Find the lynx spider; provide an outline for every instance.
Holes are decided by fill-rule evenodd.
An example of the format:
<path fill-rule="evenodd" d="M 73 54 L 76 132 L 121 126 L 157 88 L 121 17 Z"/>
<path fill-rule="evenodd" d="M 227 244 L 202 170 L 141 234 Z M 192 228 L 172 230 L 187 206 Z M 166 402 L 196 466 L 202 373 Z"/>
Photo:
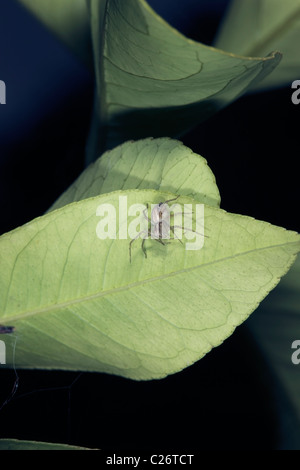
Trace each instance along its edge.
<path fill-rule="evenodd" d="M 168 221 L 169 219 L 169 208 L 168 203 L 172 202 L 178 199 L 179 197 L 180 196 L 161 202 L 154 206 L 151 213 L 151 217 L 150 219 L 146 213 L 149 207 L 146 203 L 146 208 L 143 212 L 145 219 L 150 222 L 153 228 L 149 228 L 138 233 L 138 235 L 131 240 L 129 244 L 129 252 L 130 264 L 131 262 L 131 256 L 132 244 L 143 234 L 150 237 L 164 246 L 169 243 L 164 241 L 163 239 L 167 239 L 169 234 L 169 230 L 171 230 L 175 238 L 182 244 L 183 244 L 181 240 L 176 236 L 175 231 L 176 228 L 182 229 L 183 227 L 176 225 L 170 225 Z M 141 247 L 144 254 L 145 258 L 147 258 L 147 254 L 145 246 L 145 242 L 146 238 L 143 238 Z M 185 229 L 194 232 L 196 231 L 189 229 Z"/>

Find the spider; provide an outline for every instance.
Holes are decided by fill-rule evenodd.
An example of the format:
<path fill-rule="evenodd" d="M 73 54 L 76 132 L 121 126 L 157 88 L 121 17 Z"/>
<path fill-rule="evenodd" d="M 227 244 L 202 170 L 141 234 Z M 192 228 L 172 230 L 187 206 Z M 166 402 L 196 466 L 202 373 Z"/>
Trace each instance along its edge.
<path fill-rule="evenodd" d="M 179 196 L 176 197 L 159 203 L 153 207 L 151 214 L 151 220 L 146 213 L 148 210 L 148 204 L 146 204 L 146 209 L 142 212 L 146 220 L 151 223 L 151 227 L 146 230 L 142 230 L 139 234 L 130 241 L 129 246 L 129 252 L 130 264 L 131 262 L 131 255 L 132 245 L 140 236 L 144 234 L 145 236 L 142 241 L 141 247 L 144 254 L 145 258 L 147 258 L 147 254 L 145 246 L 145 241 L 149 236 L 164 246 L 169 242 L 165 242 L 164 239 L 170 239 L 170 229 L 175 237 L 181 244 L 183 244 L 179 237 L 175 233 L 175 228 L 183 229 L 182 227 L 177 225 L 170 225 L 170 213 L 168 203 L 177 200 Z M 187 230 L 194 231 L 190 229 L 185 229 Z"/>

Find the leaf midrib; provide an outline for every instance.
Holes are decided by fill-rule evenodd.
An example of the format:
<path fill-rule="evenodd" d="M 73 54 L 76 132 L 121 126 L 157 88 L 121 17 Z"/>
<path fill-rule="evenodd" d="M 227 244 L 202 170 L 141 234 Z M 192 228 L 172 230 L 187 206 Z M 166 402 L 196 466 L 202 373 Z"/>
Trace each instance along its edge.
<path fill-rule="evenodd" d="M 1 319 L 1 324 L 5 325 L 6 318 L 10 323 L 40 314 L 56 311 L 66 307 L 90 301 L 91 300 L 107 296 L 107 295 L 114 294 L 134 288 L 142 285 L 176 276 L 176 275 L 193 271 L 202 267 L 206 267 L 213 264 L 217 264 L 226 261 L 251 254 L 270 249 L 278 248 L 282 248 L 294 245 L 300 245 L 300 241 L 289 242 L 250 250 L 206 263 L 179 270 L 162 275 L 139 281 L 116 288 L 103 291 L 85 296 L 79 299 L 74 299 L 31 311 L 20 313 Z M 296 255 L 297 251 L 293 254 Z"/>

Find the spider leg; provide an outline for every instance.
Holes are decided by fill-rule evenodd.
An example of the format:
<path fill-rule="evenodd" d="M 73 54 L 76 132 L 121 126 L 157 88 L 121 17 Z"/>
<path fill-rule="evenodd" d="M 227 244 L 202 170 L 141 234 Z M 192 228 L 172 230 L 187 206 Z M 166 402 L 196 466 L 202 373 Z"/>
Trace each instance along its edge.
<path fill-rule="evenodd" d="M 154 240 L 160 243 L 165 246 L 166 245 L 170 243 L 171 242 L 165 242 L 160 238 L 155 238 Z"/>
<path fill-rule="evenodd" d="M 149 207 L 147 202 L 146 207 L 146 209 L 144 209 L 143 214 L 145 218 L 148 222 L 151 222 L 151 219 L 149 219 L 148 215 L 145 214 L 146 210 L 147 212 Z"/>
<path fill-rule="evenodd" d="M 176 217 L 174 216 L 181 215 L 181 216 L 187 214 L 189 215 L 193 213 L 188 213 L 182 212 L 184 213 L 180 212 L 176 212 L 178 213 L 171 213 L 171 216 Z"/>
<path fill-rule="evenodd" d="M 147 254 L 145 246 L 145 240 L 147 239 L 143 238 L 142 243 L 142 250 L 144 254 L 145 258 L 147 258 Z"/>
<path fill-rule="evenodd" d="M 179 194 L 176 198 L 174 198 L 164 201 L 164 204 L 177 200 L 179 198 Z"/>
<path fill-rule="evenodd" d="M 129 246 L 129 252 L 130 264 L 131 262 L 131 250 L 133 242 L 137 240 L 141 235 L 141 234 L 146 233 L 148 232 L 144 230 L 145 231 L 142 231 L 135 237 L 130 241 Z M 142 244 L 142 246 L 145 239 L 144 237 Z"/>
<path fill-rule="evenodd" d="M 170 226 L 170 229 L 174 235 L 175 239 L 176 238 L 182 245 L 183 243 L 180 238 L 176 235 L 174 228 L 181 228 L 182 230 L 182 227 L 176 226 Z"/>
<path fill-rule="evenodd" d="M 183 234 L 187 231 L 189 231 L 197 234 L 206 238 L 210 238 L 208 236 L 203 234 L 204 233 L 200 233 L 193 229 L 185 228 Z M 175 225 L 172 227 L 177 228 L 181 228 L 181 229 L 184 227 L 176 226 Z"/>

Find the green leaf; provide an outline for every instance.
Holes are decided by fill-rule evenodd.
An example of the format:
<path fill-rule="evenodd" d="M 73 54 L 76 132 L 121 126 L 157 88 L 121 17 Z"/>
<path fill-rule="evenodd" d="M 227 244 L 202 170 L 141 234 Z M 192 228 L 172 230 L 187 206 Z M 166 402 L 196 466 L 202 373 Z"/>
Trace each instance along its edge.
<path fill-rule="evenodd" d="M 238 56 L 187 39 L 161 19 L 148 5 L 144 0 L 19 0 L 53 31 L 91 67 L 93 53 L 96 87 L 93 119 L 87 149 L 87 163 L 94 161 L 105 149 L 113 147 L 127 140 L 153 136 L 179 136 L 191 128 L 234 100 L 272 71 L 278 64 L 281 58 L 279 53 L 271 53 L 267 57 L 253 58 Z"/>
<path fill-rule="evenodd" d="M 299 360 L 300 354 L 296 352 L 299 347 L 292 348 L 293 342 L 300 340 L 300 256 L 298 256 L 295 263 L 274 292 L 272 292 L 259 308 L 257 314 L 249 321 L 248 325 L 251 331 L 254 335 L 274 376 L 279 379 L 280 385 L 287 395 L 295 411 L 295 417 L 300 422 L 300 375 L 299 373 L 300 365 L 293 363 L 292 358 L 293 354 Z M 297 427 L 298 433 L 297 447 L 299 448 L 299 427 Z"/>
<path fill-rule="evenodd" d="M 267 76 L 264 80 L 252 88 L 258 90 L 271 88 L 289 84 L 300 76 L 300 63 L 299 54 L 300 32 L 300 0 L 286 0 L 283 2 L 280 0 L 232 0 L 230 8 L 221 28 L 215 43 L 216 47 L 219 47 L 231 52 L 248 56 L 262 56 L 266 54 L 271 50 L 280 50 L 283 54 L 283 58 L 280 64 L 272 74 Z"/>
<path fill-rule="evenodd" d="M 179 136 L 237 98 L 251 86 L 273 70 L 280 61 L 280 54 L 273 53 L 264 58 L 250 58 L 238 56 L 193 41 L 183 36 L 162 20 L 148 5 L 144 0 L 107 0 L 105 20 L 103 22 L 103 4 L 97 0 L 90 0 L 90 7 L 97 90 L 95 97 L 94 115 L 87 154 L 87 163 L 93 161 L 102 151 L 130 139 L 138 139 L 151 136 Z"/>
<path fill-rule="evenodd" d="M 28 441 L 12 439 L 0 439 L 0 451 L 7 450 L 91 450 L 86 448 L 61 444 L 42 442 L 32 441 Z"/>
<path fill-rule="evenodd" d="M 91 68 L 93 68 L 92 55 L 92 48 L 89 15 L 86 0 L 17 0 L 27 8 L 43 23 L 52 31 L 85 63 Z M 105 1 L 101 2 L 105 4 Z"/>
<path fill-rule="evenodd" d="M 125 190 L 111 193 L 73 203 L 37 219 L 5 235 L 0 238 L 0 325 L 15 326 L 14 334 L 4 335 L 7 346 L 7 364 L 19 368 L 67 369 L 106 372 L 138 380 L 159 378 L 181 370 L 201 358 L 214 347 L 222 343 L 250 314 L 286 272 L 300 249 L 300 235 L 248 217 L 228 213 L 216 207 L 205 206 L 205 237 L 203 249 L 196 251 L 186 251 L 186 240 L 181 244 L 176 239 L 164 246 L 150 239 L 146 241 L 147 259 L 143 255 L 140 239 L 132 244 L 132 263 L 129 262 L 129 239 L 98 239 L 96 232 L 100 217 L 95 214 L 100 204 L 111 204 L 118 210 L 120 196 L 126 196 L 128 207 L 136 203 L 156 203 L 172 198 L 174 194 L 151 190 Z M 180 204 L 199 202 L 183 195 L 176 200 Z M 124 212 L 120 211 L 123 222 L 116 232 L 124 228 Z M 14 358 L 12 348 L 17 338 Z"/>
<path fill-rule="evenodd" d="M 104 154 L 95 163 L 91 164 L 56 202 L 50 210 L 56 209 L 73 202 L 118 190 L 133 189 L 154 189 L 189 196 L 200 202 L 219 207 L 220 203 L 220 196 L 214 176 L 203 157 L 194 153 L 180 142 L 166 138 L 156 139 L 149 138 L 135 142 L 127 142 Z"/>

